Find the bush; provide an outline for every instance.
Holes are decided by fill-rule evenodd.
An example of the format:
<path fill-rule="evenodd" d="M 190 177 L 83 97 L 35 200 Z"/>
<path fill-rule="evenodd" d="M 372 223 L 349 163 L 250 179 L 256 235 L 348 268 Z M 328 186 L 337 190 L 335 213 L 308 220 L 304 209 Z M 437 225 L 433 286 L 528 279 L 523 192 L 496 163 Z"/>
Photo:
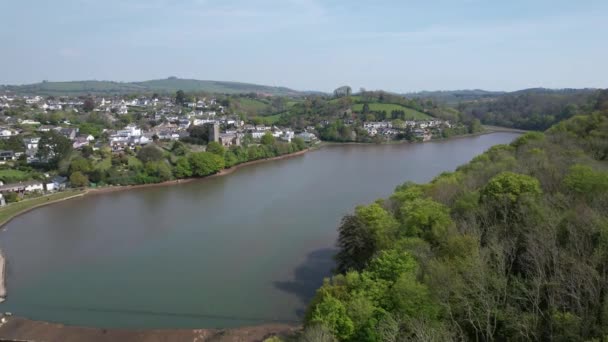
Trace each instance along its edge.
<path fill-rule="evenodd" d="M 74 187 L 84 187 L 88 186 L 89 182 L 89 181 L 88 177 L 78 170 L 77 172 L 72 173 L 70 176 L 70 182 L 73 188 Z"/>
<path fill-rule="evenodd" d="M 163 151 L 153 144 L 150 144 L 144 147 L 138 152 L 137 157 L 139 159 L 144 163 L 152 161 L 158 161 L 162 159 L 163 159 Z"/>
<path fill-rule="evenodd" d="M 7 192 L 9 193 L 5 193 L 4 196 L 6 203 L 14 203 L 19 201 L 20 199 L 17 193 L 13 192 Z"/>

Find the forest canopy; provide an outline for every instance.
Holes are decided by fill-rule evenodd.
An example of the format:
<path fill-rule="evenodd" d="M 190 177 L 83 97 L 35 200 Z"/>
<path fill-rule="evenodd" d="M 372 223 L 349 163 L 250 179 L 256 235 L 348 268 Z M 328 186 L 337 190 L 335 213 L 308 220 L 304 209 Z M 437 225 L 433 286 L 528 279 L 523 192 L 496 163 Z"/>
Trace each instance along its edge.
<path fill-rule="evenodd" d="M 577 115 L 555 125 L 544 133 L 535 132 L 522 135 L 511 144 L 495 146 L 453 172 L 444 173 L 427 184 L 406 183 L 396 188 L 392 196 L 355 209 L 354 213 L 344 217 L 339 227 L 337 263 L 335 275 L 325 281 L 308 307 L 303 335 L 322 334 L 325 340 L 356 341 L 387 341 L 420 340 L 432 341 L 471 340 L 478 341 L 509 340 L 600 341 L 608 338 L 608 113 L 599 101 L 588 115 Z"/>

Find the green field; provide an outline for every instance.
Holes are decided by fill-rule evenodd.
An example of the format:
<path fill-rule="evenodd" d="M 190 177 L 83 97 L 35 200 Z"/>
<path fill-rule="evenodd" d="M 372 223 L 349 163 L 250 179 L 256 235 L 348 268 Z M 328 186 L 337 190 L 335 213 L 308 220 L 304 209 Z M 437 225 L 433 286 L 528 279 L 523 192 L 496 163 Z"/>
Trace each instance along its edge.
<path fill-rule="evenodd" d="M 0 180 L 4 182 L 5 183 L 11 183 L 29 180 L 29 178 L 30 180 L 32 175 L 28 172 L 26 172 L 14 169 L 3 169 L 5 170 L 0 170 Z"/>
<path fill-rule="evenodd" d="M 28 210 L 41 205 L 55 201 L 64 199 L 80 195 L 85 192 L 82 190 L 75 191 L 67 191 L 39 197 L 31 199 L 27 199 L 19 202 L 8 204 L 7 206 L 0 208 L 0 226 L 4 225 L 7 222 L 14 217 Z"/>
<path fill-rule="evenodd" d="M 268 104 L 262 101 L 254 99 L 246 98 L 237 98 L 239 99 L 234 101 L 239 104 L 240 109 L 246 111 L 252 111 L 261 114 L 268 108 Z"/>
<path fill-rule="evenodd" d="M 280 118 L 282 114 L 282 113 L 278 114 L 277 114 L 269 116 L 260 116 L 259 118 L 263 119 L 264 123 L 268 125 L 272 125 L 276 123 Z"/>
<path fill-rule="evenodd" d="M 407 120 L 428 120 L 433 118 L 426 114 L 413 109 L 396 104 L 374 103 L 370 103 L 369 106 L 370 111 L 374 112 L 378 112 L 385 111 L 389 116 L 392 111 L 404 111 Z M 361 112 L 364 105 L 360 103 L 353 105 L 353 111 L 357 112 Z"/>

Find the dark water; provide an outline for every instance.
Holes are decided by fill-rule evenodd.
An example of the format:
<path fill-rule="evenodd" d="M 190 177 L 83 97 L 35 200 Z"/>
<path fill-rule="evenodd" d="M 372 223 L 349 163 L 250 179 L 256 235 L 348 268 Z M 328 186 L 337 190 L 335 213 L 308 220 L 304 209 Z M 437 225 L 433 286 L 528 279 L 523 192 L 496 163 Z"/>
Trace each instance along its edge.
<path fill-rule="evenodd" d="M 338 221 L 358 204 L 365 204 L 390 194 L 395 186 L 409 180 L 424 183 L 443 171 L 452 170 L 493 145 L 512 141 L 518 135 L 507 132 L 442 142 L 407 145 L 353 145 L 328 147 L 299 157 L 246 167 L 230 175 L 169 187 L 151 188 L 92 196 L 38 209 L 12 221 L 0 235 L 0 245 L 8 260 L 7 278 L 8 298 L 0 310 L 35 319 L 90 326 L 111 327 L 228 327 L 259 324 L 276 321 L 299 321 L 304 307 L 333 265 L 331 259 Z"/>

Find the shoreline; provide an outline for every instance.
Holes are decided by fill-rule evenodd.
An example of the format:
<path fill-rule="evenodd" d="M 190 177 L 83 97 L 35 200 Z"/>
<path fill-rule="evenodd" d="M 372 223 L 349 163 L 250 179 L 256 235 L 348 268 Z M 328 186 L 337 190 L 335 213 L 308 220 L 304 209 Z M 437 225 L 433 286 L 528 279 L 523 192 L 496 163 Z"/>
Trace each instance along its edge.
<path fill-rule="evenodd" d="M 187 184 L 192 182 L 201 181 L 211 178 L 219 177 L 229 175 L 244 167 L 267 162 L 297 157 L 314 150 L 313 148 L 307 149 L 292 153 L 274 157 L 255 160 L 235 165 L 229 168 L 220 170 L 220 171 L 214 174 L 203 177 L 178 179 L 157 183 L 133 185 L 127 185 L 109 186 L 98 188 L 88 188 L 85 193 L 85 195 L 91 195 L 116 192 L 123 191 L 147 188 L 171 186 L 181 184 Z"/>
<path fill-rule="evenodd" d="M 24 208 L 13 214 L 0 222 L 0 232 L 3 230 L 5 225 L 9 223 L 14 219 L 31 211 L 38 208 L 49 205 L 65 201 L 84 196 L 87 194 L 87 190 L 72 190 L 70 191 L 60 192 L 31 199 L 26 201 L 34 201 L 38 199 L 47 198 L 47 201 L 40 203 L 34 205 L 29 207 Z M 73 191 L 73 195 L 56 199 L 50 200 L 50 197 L 57 194 L 61 194 Z M 27 202 L 20 202 L 25 203 Z"/>
<path fill-rule="evenodd" d="M 91 341 L 95 342 L 126 341 L 212 341 L 217 342 L 240 341 L 263 341 L 268 338 L 275 336 L 285 337 L 293 335 L 301 329 L 301 325 L 294 325 L 273 323 L 247 327 L 220 329 L 108 329 L 73 326 L 32 320 L 20 317 L 6 316 L 7 322 L 0 325 L 0 340 L 24 341 Z"/>
<path fill-rule="evenodd" d="M 485 130 L 480 132 L 463 134 L 459 135 L 455 135 L 447 138 L 439 138 L 433 139 L 426 141 L 412 141 L 402 140 L 383 142 L 378 143 L 370 142 L 348 142 L 326 141 L 321 141 L 320 147 L 329 146 L 352 145 L 390 145 L 413 144 L 417 144 L 433 142 L 443 142 L 452 140 L 457 139 L 479 136 L 496 133 L 515 133 L 524 134 L 531 131 L 518 129 L 502 127 L 498 126 L 484 126 Z"/>

